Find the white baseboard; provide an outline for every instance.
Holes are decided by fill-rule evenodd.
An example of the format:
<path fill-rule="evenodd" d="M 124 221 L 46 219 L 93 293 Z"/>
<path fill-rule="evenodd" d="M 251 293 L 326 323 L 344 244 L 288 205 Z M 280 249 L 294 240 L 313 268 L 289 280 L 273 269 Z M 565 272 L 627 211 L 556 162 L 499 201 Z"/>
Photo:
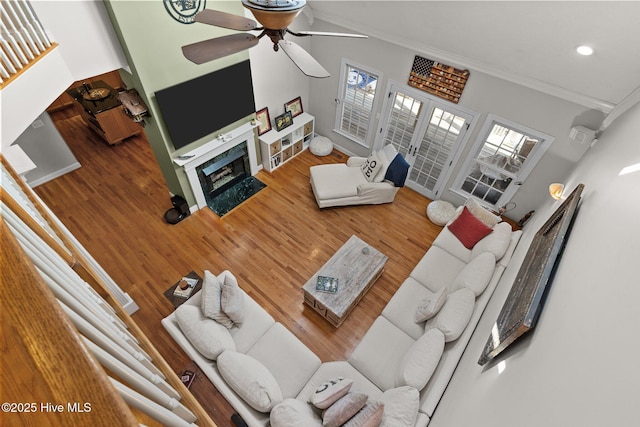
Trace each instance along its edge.
<path fill-rule="evenodd" d="M 32 188 L 36 187 L 52 180 L 81 167 L 81 164 L 78 162 L 74 162 L 68 166 L 39 178 L 32 181 L 27 180 L 27 184 Z"/>

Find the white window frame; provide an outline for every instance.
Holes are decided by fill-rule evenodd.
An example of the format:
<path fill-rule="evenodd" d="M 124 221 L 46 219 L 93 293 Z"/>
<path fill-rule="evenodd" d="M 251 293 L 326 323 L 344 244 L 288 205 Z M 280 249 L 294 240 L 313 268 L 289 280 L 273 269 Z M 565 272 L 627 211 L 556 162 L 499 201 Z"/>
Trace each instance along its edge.
<path fill-rule="evenodd" d="M 342 57 L 340 71 L 340 78 L 338 86 L 338 94 L 336 100 L 336 110 L 334 126 L 334 132 L 358 144 L 367 148 L 371 148 L 376 125 L 376 114 L 380 97 L 383 73 L 370 67 L 364 66 L 348 59 Z M 357 136 L 342 130 L 343 112 L 347 87 L 347 80 L 349 67 L 357 69 L 369 74 L 377 77 L 376 88 L 369 116 L 369 121 L 366 128 L 366 134 L 363 140 Z"/>
<path fill-rule="evenodd" d="M 438 183 L 432 190 L 428 190 L 411 180 L 411 168 L 408 175 L 406 186 L 431 199 L 436 199 L 442 194 L 453 173 L 454 169 L 460 160 L 463 150 L 467 145 L 473 130 L 477 125 L 479 113 L 449 102 L 403 83 L 391 80 L 387 84 L 378 130 L 375 139 L 375 150 L 379 150 L 383 147 L 389 124 L 388 119 L 393 107 L 394 95 L 398 93 L 405 94 L 421 102 L 423 111 L 418 115 L 416 127 L 413 134 L 421 140 L 429 123 L 430 113 L 435 107 L 453 114 L 458 115 L 466 119 L 465 129 L 461 131 L 462 137 L 450 153 L 449 162 L 445 170 L 438 179 Z M 412 168 L 415 157 L 407 154 L 405 158 Z"/>
<path fill-rule="evenodd" d="M 488 114 L 486 119 L 478 134 L 476 139 L 459 172 L 455 182 L 451 190 L 456 194 L 466 199 L 474 196 L 462 190 L 462 186 L 469 175 L 472 167 L 477 156 L 481 151 L 493 128 L 496 124 L 526 135 L 534 138 L 540 141 L 528 156 L 526 162 L 504 191 L 502 195 L 494 205 L 483 200 L 478 200 L 484 205 L 497 211 L 500 207 L 505 205 L 510 202 L 521 186 L 551 145 L 555 138 L 549 135 L 493 114 Z"/>

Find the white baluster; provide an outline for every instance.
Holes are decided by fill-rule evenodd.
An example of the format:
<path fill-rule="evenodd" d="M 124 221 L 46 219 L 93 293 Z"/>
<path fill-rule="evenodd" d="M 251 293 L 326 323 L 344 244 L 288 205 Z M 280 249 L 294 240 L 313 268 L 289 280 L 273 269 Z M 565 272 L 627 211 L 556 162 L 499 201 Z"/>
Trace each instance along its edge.
<path fill-rule="evenodd" d="M 109 378 L 112 383 L 125 401 L 131 406 L 135 407 L 141 411 L 147 414 L 162 424 L 167 426 L 178 427 L 193 427 L 196 425 L 184 420 L 174 413 L 152 401 L 114 379 L 113 378 Z"/>
<path fill-rule="evenodd" d="M 38 34 L 38 38 L 45 46 L 47 48 L 51 46 L 51 43 L 38 18 L 29 1 L 24 1 L 26 2 L 22 2 L 25 11 L 29 17 L 31 23 L 34 28 Z"/>
<path fill-rule="evenodd" d="M 29 62 L 35 58 L 35 57 L 29 45 L 25 40 L 16 25 L 17 23 L 19 26 L 19 20 L 16 16 L 10 3 L 4 1 L 1 3 L 7 6 L 2 10 L 5 15 L 7 19 L 8 28 L 12 31 L 12 35 L 16 38 L 19 45 L 22 49 L 22 52 L 25 54 L 29 61 L 25 62 L 25 64 Z"/>
<path fill-rule="evenodd" d="M 14 0 L 13 4 L 22 24 L 23 32 L 24 36 L 33 43 L 33 47 L 34 51 L 40 53 L 45 50 L 44 44 L 39 40 L 38 35 L 32 25 L 30 21 L 27 17 L 21 5 L 28 2 L 23 1 L 15 2 Z"/>
<path fill-rule="evenodd" d="M 182 418 L 192 421 L 196 419 L 192 412 L 182 405 L 177 399 L 180 399 L 180 395 L 167 383 L 163 381 L 162 388 L 158 385 L 151 382 L 115 358 L 110 354 L 85 337 L 83 337 L 85 343 L 89 349 L 96 357 L 102 366 L 108 369 L 139 392 L 143 394 L 157 403 L 177 413 L 180 413 Z M 169 389 L 169 393 L 163 391 Z"/>

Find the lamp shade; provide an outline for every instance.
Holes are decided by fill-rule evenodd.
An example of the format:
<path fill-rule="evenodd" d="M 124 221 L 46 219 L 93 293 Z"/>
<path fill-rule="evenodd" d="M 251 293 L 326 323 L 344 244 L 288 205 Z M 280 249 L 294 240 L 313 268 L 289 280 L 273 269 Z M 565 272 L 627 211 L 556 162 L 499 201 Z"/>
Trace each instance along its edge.
<path fill-rule="evenodd" d="M 560 183 L 554 183 L 549 186 L 549 192 L 551 196 L 552 197 L 557 200 L 561 199 L 563 193 L 564 187 L 564 185 Z"/>

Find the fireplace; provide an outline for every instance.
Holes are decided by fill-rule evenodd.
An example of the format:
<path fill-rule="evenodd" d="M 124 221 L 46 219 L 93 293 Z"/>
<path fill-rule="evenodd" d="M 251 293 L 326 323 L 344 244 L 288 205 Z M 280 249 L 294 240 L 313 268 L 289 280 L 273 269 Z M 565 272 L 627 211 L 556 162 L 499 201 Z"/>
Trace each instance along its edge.
<path fill-rule="evenodd" d="M 209 205 L 219 196 L 250 175 L 246 171 L 250 171 L 249 160 L 246 141 L 227 151 L 196 167 L 196 172 L 198 176 L 201 188 L 203 192 L 208 205 Z"/>
<path fill-rule="evenodd" d="M 236 191 L 244 192 L 242 183 L 247 182 L 243 187 L 251 187 L 253 183 L 252 179 L 259 167 L 257 163 L 254 128 L 255 126 L 247 123 L 187 153 L 181 155 L 173 160 L 176 165 L 183 167 L 196 200 L 197 208 L 212 207 L 212 202 L 222 198 L 238 198 L 228 192 L 231 188 L 240 188 Z"/>

